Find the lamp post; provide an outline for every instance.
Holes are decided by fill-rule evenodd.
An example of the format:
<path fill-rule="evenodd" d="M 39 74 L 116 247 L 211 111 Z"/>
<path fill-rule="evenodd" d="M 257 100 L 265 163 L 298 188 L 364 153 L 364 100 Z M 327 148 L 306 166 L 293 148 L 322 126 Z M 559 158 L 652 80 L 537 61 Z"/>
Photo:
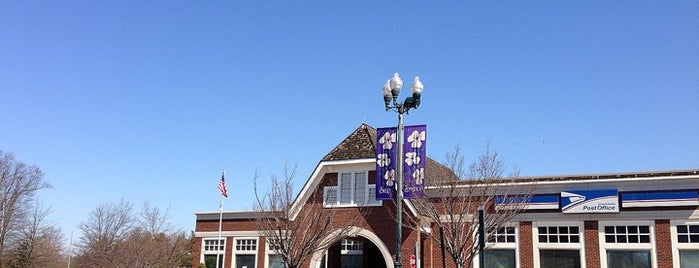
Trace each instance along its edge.
<path fill-rule="evenodd" d="M 412 97 L 408 97 L 401 103 L 397 101 L 398 96 L 403 85 L 403 83 L 397 72 L 390 78 L 383 87 L 383 94 L 386 111 L 392 110 L 398 113 L 397 142 L 398 149 L 395 163 L 397 168 L 396 177 L 396 192 L 395 196 L 396 210 L 396 247 L 395 268 L 402 268 L 401 258 L 402 240 L 402 216 L 403 186 L 403 114 L 409 114 L 409 109 L 417 109 L 420 103 L 420 98 L 424 87 L 417 75 L 411 85 Z"/>

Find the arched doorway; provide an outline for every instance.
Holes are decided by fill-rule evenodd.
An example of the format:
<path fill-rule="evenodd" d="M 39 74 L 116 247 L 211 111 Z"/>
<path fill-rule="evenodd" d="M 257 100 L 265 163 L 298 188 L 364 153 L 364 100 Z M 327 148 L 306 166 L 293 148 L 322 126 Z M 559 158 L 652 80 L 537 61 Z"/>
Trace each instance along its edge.
<path fill-rule="evenodd" d="M 361 228 L 356 227 L 353 233 L 355 235 L 337 242 L 326 251 L 317 253 L 313 256 L 310 267 L 315 268 L 394 268 L 390 253 L 385 245 L 378 236 L 371 232 Z"/>

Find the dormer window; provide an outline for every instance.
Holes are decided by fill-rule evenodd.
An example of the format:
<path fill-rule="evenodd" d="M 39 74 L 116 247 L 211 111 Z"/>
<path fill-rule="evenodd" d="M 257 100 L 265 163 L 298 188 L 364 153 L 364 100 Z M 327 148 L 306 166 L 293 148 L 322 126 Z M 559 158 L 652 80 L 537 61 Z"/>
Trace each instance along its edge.
<path fill-rule="evenodd" d="M 324 207 L 361 206 L 377 206 L 381 205 L 381 201 L 376 200 L 375 191 L 375 184 L 368 184 L 368 171 L 364 171 L 360 172 L 343 172 L 338 174 L 338 186 L 326 186 L 324 189 Z"/>

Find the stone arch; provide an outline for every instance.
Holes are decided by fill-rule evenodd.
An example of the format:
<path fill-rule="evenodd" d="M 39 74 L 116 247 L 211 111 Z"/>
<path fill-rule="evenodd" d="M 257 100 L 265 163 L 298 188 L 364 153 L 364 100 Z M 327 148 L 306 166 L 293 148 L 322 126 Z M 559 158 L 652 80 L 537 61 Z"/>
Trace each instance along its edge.
<path fill-rule="evenodd" d="M 383 242 L 377 235 L 370 231 L 356 226 L 351 226 L 352 230 L 350 232 L 353 236 L 357 236 L 365 238 L 376 246 L 383 257 L 385 263 L 387 268 L 394 268 L 394 265 L 391 254 L 389 250 Z M 318 251 L 312 256 L 309 268 L 316 268 L 319 266 L 324 255 L 324 251 Z M 326 239 L 341 231 L 340 229 L 335 229 L 331 234 L 326 237 Z"/>

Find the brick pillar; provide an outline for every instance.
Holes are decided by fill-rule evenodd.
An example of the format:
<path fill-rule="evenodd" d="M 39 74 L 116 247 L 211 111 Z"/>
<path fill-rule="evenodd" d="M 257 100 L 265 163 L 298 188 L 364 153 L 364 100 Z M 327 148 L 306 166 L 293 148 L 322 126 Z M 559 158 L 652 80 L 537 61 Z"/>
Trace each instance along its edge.
<path fill-rule="evenodd" d="M 599 229 L 597 221 L 584 221 L 584 234 L 585 260 L 587 268 L 597 268 L 601 267 L 600 259 L 599 238 Z"/>
<path fill-rule="evenodd" d="M 670 220 L 655 220 L 655 238 L 656 242 L 657 258 L 658 268 L 673 268 L 672 244 L 671 239 L 670 224 Z"/>
<path fill-rule="evenodd" d="M 520 222 L 519 227 L 519 246 L 520 254 L 519 258 L 520 264 L 520 268 L 534 268 L 533 258 L 532 227 L 532 222 L 528 221 L 526 222 Z"/>

